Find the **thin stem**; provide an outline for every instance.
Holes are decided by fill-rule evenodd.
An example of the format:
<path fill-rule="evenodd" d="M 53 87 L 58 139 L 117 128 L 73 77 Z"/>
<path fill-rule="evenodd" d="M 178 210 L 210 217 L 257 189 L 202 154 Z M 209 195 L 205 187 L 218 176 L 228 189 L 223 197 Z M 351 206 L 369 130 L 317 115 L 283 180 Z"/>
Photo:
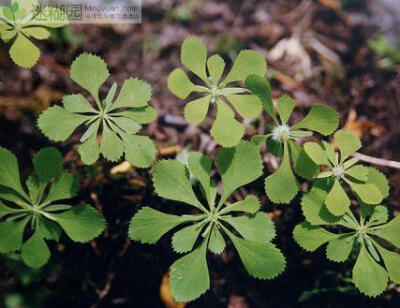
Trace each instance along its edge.
<path fill-rule="evenodd" d="M 357 158 L 361 160 L 362 161 L 370 163 L 376 165 L 393 168 L 398 169 L 400 169 L 400 162 L 396 161 L 379 158 L 374 157 L 359 153 L 354 153 L 352 156 Z"/>

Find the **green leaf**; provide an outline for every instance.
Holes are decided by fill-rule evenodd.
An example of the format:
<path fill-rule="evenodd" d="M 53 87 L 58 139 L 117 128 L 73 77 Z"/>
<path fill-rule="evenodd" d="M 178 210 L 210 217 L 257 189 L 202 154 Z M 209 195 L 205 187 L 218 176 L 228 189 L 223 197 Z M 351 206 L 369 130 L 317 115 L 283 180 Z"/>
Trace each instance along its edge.
<path fill-rule="evenodd" d="M 115 117 L 112 119 L 115 124 L 117 128 L 117 132 L 119 132 L 121 130 L 126 133 L 129 134 L 136 134 L 142 127 L 142 126 L 132 119 L 127 117 L 117 116 L 119 117 Z"/>
<path fill-rule="evenodd" d="M 3 203 L 0 200 L 0 218 L 1 218 L 7 215 L 20 212 L 20 210 L 18 209 L 14 209 L 7 206 Z"/>
<path fill-rule="evenodd" d="M 221 175 L 223 185 L 221 198 L 219 203 L 223 204 L 233 191 L 234 192 L 238 188 L 251 182 L 258 178 L 262 174 L 263 166 L 262 159 L 257 147 L 251 143 L 246 141 L 241 141 L 235 148 L 223 149 L 219 152 L 216 159 L 219 171 Z"/>
<path fill-rule="evenodd" d="M 36 154 L 33 159 L 33 164 L 37 173 L 40 184 L 45 185 L 53 178 L 59 175 L 63 168 L 63 158 L 60 152 L 56 148 L 52 147 L 46 147 L 48 148 L 43 148 L 38 152 Z"/>
<path fill-rule="evenodd" d="M 352 189 L 364 203 L 369 204 L 379 204 L 383 199 L 381 194 L 377 187 L 375 185 L 367 183 L 358 183 L 348 180 L 347 182 L 351 187 Z"/>
<path fill-rule="evenodd" d="M 232 110 L 222 101 L 218 100 L 216 103 L 217 107 L 217 115 L 212 127 L 210 131 L 211 135 L 221 146 L 226 147 L 232 147 L 238 144 L 244 133 L 244 126 L 234 118 L 234 114 Z"/>
<path fill-rule="evenodd" d="M 276 234 L 274 225 L 271 219 L 263 212 L 257 212 L 256 214 L 249 216 L 238 216 L 236 217 L 226 216 L 225 215 L 223 219 L 227 222 L 245 238 L 245 239 L 254 241 L 265 242 L 269 242 L 274 238 Z"/>
<path fill-rule="evenodd" d="M 208 80 L 205 69 L 206 67 L 207 49 L 205 44 L 201 41 L 196 38 L 192 37 L 187 37 L 184 41 L 181 47 L 181 63 L 187 68 L 194 73 L 199 77 L 206 83 L 208 83 Z"/>
<path fill-rule="evenodd" d="M 40 233 L 41 236 L 45 239 L 49 240 L 53 240 L 57 242 L 59 241 L 61 234 L 61 229 L 58 224 L 55 223 L 47 219 L 43 218 L 39 218 L 37 227 L 36 232 Z"/>
<path fill-rule="evenodd" d="M 314 142 L 308 142 L 303 145 L 304 150 L 311 159 L 318 165 L 323 165 L 330 166 L 327 156 L 325 152 L 321 147 L 320 145 Z"/>
<path fill-rule="evenodd" d="M 364 294 L 371 297 L 375 297 L 382 293 L 386 288 L 388 281 L 388 277 L 387 273 L 384 268 L 374 261 L 367 251 L 363 244 L 355 265 L 353 269 L 353 282 L 358 289 Z"/>
<path fill-rule="evenodd" d="M 0 35 L 2 40 L 6 43 L 10 41 L 17 35 L 17 31 L 6 25 L 4 25 L 0 23 Z M 2 27 L 6 27 L 5 28 L 3 31 Z"/>
<path fill-rule="evenodd" d="M 22 187 L 20 180 L 18 162 L 16 158 L 13 153 L 8 150 L 4 148 L 0 147 L 0 185 L 8 187 L 14 190 L 22 196 L 27 199 L 29 199 Z"/>
<path fill-rule="evenodd" d="M 62 102 L 64 107 L 68 112 L 75 113 L 93 113 L 91 114 L 97 113 L 96 108 L 95 110 L 92 106 L 86 99 L 83 95 L 79 94 L 75 94 L 71 95 L 67 95 L 63 96 Z"/>
<path fill-rule="evenodd" d="M 150 167 L 155 159 L 156 153 L 156 148 L 153 142 L 150 138 L 146 136 L 128 135 L 123 135 L 123 139 L 125 147 L 125 159 L 133 165 L 139 168 L 146 168 Z"/>
<path fill-rule="evenodd" d="M 286 264 L 283 254 L 272 244 L 268 242 L 254 241 L 244 239 L 237 237 L 230 233 L 228 233 L 248 273 L 255 278 L 264 279 L 273 279 L 284 271 Z"/>
<path fill-rule="evenodd" d="M 259 116 L 262 110 L 262 107 L 260 99 L 255 95 L 247 94 L 238 95 L 236 94 L 232 94 L 227 96 L 227 98 L 231 103 L 235 109 L 243 118 L 247 119 L 251 119 L 255 118 Z"/>
<path fill-rule="evenodd" d="M 368 180 L 368 168 L 360 165 L 357 165 L 345 170 L 345 174 L 348 175 L 357 180 L 364 182 Z"/>
<path fill-rule="evenodd" d="M 151 86 L 147 83 L 143 81 L 136 78 L 131 78 L 124 80 L 122 87 L 116 100 L 110 107 L 110 111 L 115 110 L 121 108 L 134 108 L 145 107 L 150 99 L 151 95 Z"/>
<path fill-rule="evenodd" d="M 289 149 L 292 159 L 294 167 L 295 172 L 300 176 L 307 179 L 311 179 L 317 176 L 319 172 L 319 168 L 317 164 L 316 165 L 312 159 L 308 156 L 302 147 L 298 145 L 294 140 L 288 140 Z"/>
<path fill-rule="evenodd" d="M 43 203 L 45 204 L 49 204 L 55 201 L 59 200 L 68 199 L 76 196 L 77 192 L 79 188 L 79 178 L 77 175 L 69 174 L 63 174 L 56 178 L 50 189 L 47 197 Z"/>
<path fill-rule="evenodd" d="M 50 252 L 48 247 L 41 235 L 37 230 L 21 247 L 21 255 L 22 259 L 27 266 L 34 268 L 39 268 L 47 263 L 50 256 Z"/>
<path fill-rule="evenodd" d="M 157 242 L 162 236 L 173 228 L 185 221 L 182 217 L 174 215 L 168 214 L 158 211 L 146 206 L 138 211 L 132 219 L 129 226 L 129 237 L 133 240 L 138 241 L 142 243 L 153 244 Z"/>
<path fill-rule="evenodd" d="M 102 121 L 99 117 L 98 119 L 91 123 L 80 139 L 80 142 L 84 142 L 94 135 L 96 138 L 96 145 L 97 143 L 97 136 L 99 132 L 99 128 Z"/>
<path fill-rule="evenodd" d="M 27 37 L 32 37 L 39 40 L 44 40 L 49 38 L 50 36 L 50 32 L 46 29 L 42 27 L 26 27 L 28 28 L 23 28 L 22 31 Z"/>
<path fill-rule="evenodd" d="M 100 149 L 97 140 L 97 132 L 92 134 L 91 135 L 84 143 L 83 143 L 79 146 L 78 151 L 80 155 L 82 160 L 85 164 L 90 165 L 94 163 L 98 160 L 100 153 Z M 98 125 L 97 127 L 94 131 L 97 131 Z"/>
<path fill-rule="evenodd" d="M 360 140 L 359 139 L 353 132 L 344 130 L 338 130 L 334 135 L 334 137 L 335 141 L 339 148 L 341 154 L 340 161 L 341 163 L 348 157 L 355 152 L 360 149 L 362 145 Z"/>
<path fill-rule="evenodd" d="M 223 252 L 226 246 L 226 242 L 221 233 L 216 225 L 215 224 L 212 228 L 209 241 L 208 248 L 210 251 L 216 254 L 219 254 Z"/>
<path fill-rule="evenodd" d="M 266 147 L 269 152 L 273 155 L 277 157 L 283 157 L 284 149 L 283 143 L 279 141 L 277 141 L 271 138 L 268 138 L 266 142 Z"/>
<path fill-rule="evenodd" d="M 308 222 L 313 225 L 322 225 L 335 224 L 339 222 L 340 218 L 331 214 L 326 208 L 324 204 L 325 204 L 325 200 L 327 195 L 326 191 L 318 187 L 314 183 L 314 185 L 310 192 L 304 194 L 301 201 L 301 205 L 303 214 Z"/>
<path fill-rule="evenodd" d="M 26 186 L 28 189 L 30 200 L 34 203 L 38 203 L 42 197 L 42 193 L 39 188 L 39 182 L 36 176 L 29 176 L 26 182 Z"/>
<path fill-rule="evenodd" d="M 308 251 L 312 252 L 319 248 L 322 245 L 340 236 L 340 235 L 335 234 L 327 231 L 323 228 L 319 226 L 313 226 L 307 222 L 303 222 L 295 226 L 293 233 L 293 237 L 298 244 L 304 249 Z"/>
<path fill-rule="evenodd" d="M 184 114 L 185 119 L 190 122 L 192 123 L 196 123 L 197 124 L 203 121 L 206 117 L 210 102 L 210 96 L 206 96 L 199 98 L 190 102 L 185 105 Z"/>
<path fill-rule="evenodd" d="M 186 167 L 181 163 L 175 160 L 162 160 L 157 162 L 154 166 L 153 171 L 153 182 L 156 193 L 161 197 L 168 199 L 182 202 L 198 207 L 199 203 L 192 189 L 192 187 Z M 172 182 L 171 180 L 171 175 L 175 176 Z"/>
<path fill-rule="evenodd" d="M 204 191 L 209 205 L 213 206 L 211 202 L 211 193 L 210 178 L 210 174 L 212 167 L 212 163 L 210 159 L 198 152 L 191 152 L 188 158 L 188 167 L 190 171 L 193 175 L 200 183 Z"/>
<path fill-rule="evenodd" d="M 296 179 L 292 171 L 290 164 L 289 158 L 288 147 L 286 143 L 284 145 L 284 154 L 282 162 L 279 168 L 276 172 L 269 176 L 265 180 L 265 190 L 268 197 L 272 202 L 277 203 L 289 203 L 296 195 L 299 190 L 298 184 Z"/>
<path fill-rule="evenodd" d="M 352 250 L 354 242 L 354 236 L 343 236 L 329 242 L 326 249 L 326 254 L 328 259 L 335 262 L 343 262 L 347 260 Z"/>
<path fill-rule="evenodd" d="M 197 249 L 175 261 L 170 268 L 170 274 L 169 281 L 172 294 L 176 301 L 181 302 L 188 302 L 197 298 L 209 289 L 210 281 L 206 257 L 206 239 L 202 243 Z"/>
<path fill-rule="evenodd" d="M 105 220 L 99 212 L 89 205 L 79 205 L 74 207 L 70 210 L 66 211 L 60 214 L 51 214 L 60 225 L 71 239 L 76 242 L 87 242 L 95 238 L 100 235 L 103 231 L 105 227 Z"/>
<path fill-rule="evenodd" d="M 278 110 L 282 124 L 286 124 L 288 121 L 292 113 L 296 103 L 295 102 L 291 97 L 287 95 L 284 95 L 278 98 L 277 104 Z"/>
<path fill-rule="evenodd" d="M 400 236 L 399 238 L 400 230 L 400 215 L 398 215 L 388 223 L 378 230 L 376 230 L 372 233 L 390 242 L 398 248 L 400 248 Z"/>
<path fill-rule="evenodd" d="M 381 194 L 383 199 L 384 199 L 389 195 L 389 191 L 390 189 L 388 181 L 385 175 L 381 172 L 372 167 L 368 167 L 368 178 L 367 183 L 373 184 L 377 187 Z"/>
<path fill-rule="evenodd" d="M 338 126 L 339 122 L 339 115 L 334 109 L 326 105 L 314 104 L 308 114 L 299 122 L 292 126 L 292 129 L 306 129 L 310 130 L 315 131 L 325 136 L 330 134 L 335 131 Z"/>
<path fill-rule="evenodd" d="M 24 204 L 26 204 L 26 201 L 29 200 L 29 196 L 23 197 L 14 190 L 5 186 L 0 185 L 0 199 L 7 200 L 19 205 Z"/>
<path fill-rule="evenodd" d="M 256 213 L 260 208 L 260 202 L 257 197 L 252 195 L 248 195 L 245 199 L 232 204 L 223 208 L 220 212 L 220 214 L 225 214 L 233 212 L 243 212 L 247 213 L 252 214 Z"/>
<path fill-rule="evenodd" d="M 207 65 L 209 73 L 211 79 L 214 83 L 218 83 L 218 82 L 222 75 L 225 67 L 225 63 L 221 56 L 220 56 L 216 54 L 212 56 L 207 60 Z"/>
<path fill-rule="evenodd" d="M 103 128 L 102 137 L 100 145 L 100 151 L 107 160 L 112 162 L 116 162 L 120 159 L 123 154 L 125 149 L 124 146 L 123 142 L 121 140 L 114 131 L 109 128 L 107 124 L 103 123 Z"/>
<path fill-rule="evenodd" d="M 157 114 L 153 107 L 148 106 L 146 107 L 136 108 L 132 108 L 127 111 L 119 112 L 117 115 L 123 116 L 133 120 L 141 124 L 145 124 L 149 123 L 153 121 L 157 118 Z"/>
<path fill-rule="evenodd" d="M 167 82 L 168 87 L 169 91 L 178 97 L 182 99 L 186 99 L 191 93 L 197 89 L 196 85 L 192 83 L 184 71 L 180 68 L 176 68 L 176 69 L 172 71 L 168 77 Z"/>
<path fill-rule="evenodd" d="M 375 245 L 379 252 L 383 260 L 390 279 L 392 281 L 399 285 L 400 282 L 400 254 L 397 252 L 393 252 L 385 249 L 379 245 L 375 243 L 377 245 Z"/>
<path fill-rule="evenodd" d="M 204 222 L 200 222 L 186 227 L 180 230 L 175 233 L 174 234 L 172 238 L 172 246 L 175 252 L 182 253 L 187 252 L 192 250 L 199 236 L 199 235 L 203 228 L 205 224 Z"/>
<path fill-rule="evenodd" d="M 338 163 L 337 160 L 337 154 L 331 144 L 327 143 L 329 142 L 322 141 L 322 146 L 329 161 L 331 166 L 333 167 L 334 166 Z"/>
<path fill-rule="evenodd" d="M 107 64 L 99 57 L 88 53 L 83 53 L 78 56 L 74 61 L 71 66 L 70 77 L 74 81 L 88 91 L 94 98 L 98 98 L 98 93 L 101 86 L 108 78 L 110 74 L 107 68 Z"/>
<path fill-rule="evenodd" d="M 374 206 L 374 207 L 369 220 L 368 223 L 373 226 L 374 225 L 378 225 L 384 223 L 388 221 L 388 212 L 387 208 L 381 205 L 376 205 L 378 206 Z M 367 205 L 365 205 L 369 207 L 371 206 Z"/>
<path fill-rule="evenodd" d="M 343 188 L 338 179 L 335 179 L 335 181 L 333 185 L 326 198 L 325 203 L 327 208 L 333 215 L 338 216 L 342 215 L 346 212 L 349 207 L 351 202 L 349 198 Z"/>
<path fill-rule="evenodd" d="M 252 74 L 248 76 L 245 83 L 247 88 L 255 95 L 258 96 L 262 103 L 264 109 L 271 117 L 275 123 L 278 123 L 273 106 L 272 95 L 271 87 L 269 81 L 261 76 Z"/>
<path fill-rule="evenodd" d="M 0 234 L 3 234 L 0 237 L 0 253 L 7 253 L 19 250 L 21 246 L 23 238 L 23 233 L 26 225 L 29 219 L 24 219 L 22 220 L 6 221 L 0 223 Z"/>
<path fill-rule="evenodd" d="M 24 68 L 30 68 L 36 64 L 40 56 L 40 51 L 26 36 L 21 33 L 18 33 L 16 38 L 11 47 L 9 51 L 10 56 L 15 63 L 20 66 Z"/>
<path fill-rule="evenodd" d="M 230 71 L 224 80 L 222 84 L 228 84 L 232 82 L 245 80 L 250 74 L 254 74 L 264 76 L 266 73 L 267 66 L 264 57 L 258 53 L 252 50 L 242 50 L 239 54 L 237 58 L 236 58 Z"/>
<path fill-rule="evenodd" d="M 71 113 L 59 106 L 54 106 L 45 110 L 39 117 L 38 122 L 38 126 L 45 136 L 54 141 L 65 141 L 73 132 L 76 128 L 88 120 L 92 117 L 83 115 Z M 54 124 L 57 123 L 57 125 Z"/>

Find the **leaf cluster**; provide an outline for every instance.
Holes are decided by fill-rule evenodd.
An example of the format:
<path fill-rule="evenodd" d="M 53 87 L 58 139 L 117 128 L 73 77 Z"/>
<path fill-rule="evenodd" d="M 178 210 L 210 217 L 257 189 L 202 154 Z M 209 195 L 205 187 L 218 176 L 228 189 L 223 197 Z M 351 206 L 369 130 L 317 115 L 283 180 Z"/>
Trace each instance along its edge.
<path fill-rule="evenodd" d="M 356 260 L 352 273 L 352 280 L 355 286 L 365 295 L 373 297 L 377 296 L 385 290 L 389 279 L 396 283 L 400 283 L 400 254 L 396 251 L 400 246 L 399 238 L 400 226 L 400 220 L 399 216 L 388 222 L 388 212 L 385 206 L 379 205 L 368 205 L 359 200 L 359 218 L 349 207 L 342 216 L 336 216 L 331 213 L 326 203 L 327 198 L 331 192 L 326 185 L 326 179 L 318 179 L 310 191 L 303 196 L 301 206 L 306 220 L 295 227 L 293 234 L 295 241 L 303 248 L 308 251 L 314 251 L 326 243 L 326 255 L 329 260 L 336 262 L 345 262 L 352 254 L 356 254 Z M 370 181 L 379 191 L 382 198 L 387 197 L 389 190 L 388 182 L 383 174 L 372 168 L 366 168 Z"/>
<path fill-rule="evenodd" d="M 228 205 L 227 200 L 236 189 L 257 179 L 262 173 L 262 161 L 257 147 L 249 142 L 241 141 L 236 147 L 222 150 L 218 153 L 216 161 L 222 181 L 222 191 L 218 200 L 216 182 L 209 177 L 212 169 L 212 162 L 200 153 L 194 152 L 189 155 L 187 165 L 175 160 L 161 160 L 154 165 L 153 180 L 156 193 L 161 197 L 190 205 L 194 208 L 197 213 L 179 216 L 164 213 L 148 207 L 142 208 L 132 219 L 129 230 L 129 236 L 134 240 L 149 244 L 157 242 L 164 234 L 180 225 L 184 225 L 182 229 L 175 232 L 172 238 L 172 248 L 179 253 L 188 253 L 171 265 L 170 284 L 172 293 L 176 300 L 187 302 L 195 299 L 205 292 L 209 287 L 210 281 L 206 257 L 207 250 L 217 254 L 221 253 L 225 248 L 227 238 L 231 241 L 238 252 L 244 266 L 251 276 L 261 279 L 272 279 L 281 273 L 285 267 L 285 260 L 283 254 L 270 242 L 275 236 L 275 231 L 273 223 L 265 213 L 260 211 L 259 199 L 252 195 L 248 195 L 245 199 Z M 196 196 L 191 183 L 190 176 L 195 179 L 201 194 L 200 199 Z M 174 174 L 173 181 L 170 174 Z"/>
<path fill-rule="evenodd" d="M 181 49 L 181 63 L 191 72 L 201 80 L 202 85 L 194 84 L 187 75 L 181 68 L 177 68 L 171 72 L 168 78 L 168 88 L 173 94 L 182 99 L 186 99 L 193 93 L 199 93 L 201 97 L 192 100 L 185 105 L 184 114 L 186 120 L 193 123 L 199 123 L 203 122 L 207 114 L 210 104 L 215 104 L 217 109 L 215 121 L 213 123 L 210 132 L 216 142 L 225 147 L 233 147 L 242 139 L 244 132 L 244 125 L 235 118 L 235 110 L 243 119 L 253 119 L 260 115 L 262 109 L 261 102 L 257 96 L 253 95 L 246 89 L 241 87 L 235 86 L 235 83 L 245 80 L 248 75 L 252 74 L 265 75 L 266 71 L 266 63 L 263 56 L 252 50 L 242 50 L 238 55 L 234 62 L 230 71 L 222 78 L 225 68 L 225 63 L 221 55 L 215 54 L 207 59 L 207 49 L 205 44 L 199 40 L 193 37 L 188 37 L 183 43 Z"/>
<path fill-rule="evenodd" d="M 59 151 L 51 147 L 40 150 L 33 158 L 33 164 L 37 175 L 30 175 L 25 183 L 26 188 L 21 183 L 17 158 L 8 150 L 0 147 L 0 235 L 0 253 L 20 252 L 23 262 L 30 267 L 40 267 L 46 264 L 51 254 L 46 241 L 54 241 L 58 242 L 63 230 L 74 242 L 87 242 L 99 235 L 105 229 L 105 221 L 101 214 L 88 204 L 72 206 L 66 200 L 76 196 L 79 186 L 79 180 L 77 176 L 63 172 L 62 157 Z"/>
<path fill-rule="evenodd" d="M 137 135 L 143 124 L 153 121 L 156 117 L 156 111 L 147 104 L 151 96 L 151 88 L 149 84 L 136 78 L 130 78 L 125 80 L 117 96 L 117 85 L 115 81 L 105 97 L 101 100 L 99 93 L 100 88 L 110 75 L 106 64 L 100 57 L 87 53 L 83 53 L 72 63 L 70 77 L 90 94 L 95 103 L 94 107 L 81 93 L 63 96 L 63 106 L 53 106 L 45 110 L 38 119 L 38 126 L 49 139 L 56 141 L 66 141 L 74 131 L 83 124 L 86 128 L 80 139 L 81 144 L 78 149 L 82 160 L 85 164 L 92 164 L 96 162 L 101 154 L 109 161 L 116 162 L 124 155 L 126 160 L 135 166 L 143 168 L 151 166 L 155 158 L 156 150 L 154 143 L 149 137 Z"/>
<path fill-rule="evenodd" d="M 246 80 L 246 85 L 253 94 L 260 98 L 264 110 L 272 120 L 272 124 L 267 124 L 267 135 L 253 135 L 252 142 L 260 146 L 265 144 L 269 152 L 274 155 L 281 158 L 281 163 L 277 171 L 270 175 L 265 180 L 265 191 L 270 200 L 276 203 L 288 203 L 295 197 L 299 190 L 299 185 L 297 181 L 292 168 L 294 168 L 296 174 L 304 178 L 309 179 L 313 178 L 318 171 L 318 167 L 305 152 L 303 148 L 298 144 L 297 139 L 302 138 L 310 137 L 316 132 L 326 136 L 332 133 L 337 129 L 339 122 L 339 117 L 337 112 L 332 108 L 326 105 L 317 104 L 312 106 L 309 112 L 303 119 L 293 125 L 289 125 L 289 121 L 295 106 L 295 102 L 290 96 L 286 95 L 279 97 L 276 103 L 277 115 L 275 109 L 272 98 L 271 87 L 267 79 L 257 75 L 249 75 Z"/>
<path fill-rule="evenodd" d="M 40 7 L 42 11 L 38 10 L 39 5 L 37 0 L 20 0 L 22 1 L 12 0 L 10 6 L 0 6 L 0 37 L 5 43 L 12 42 L 9 52 L 11 59 L 18 65 L 25 68 L 29 68 L 36 64 L 40 56 L 40 50 L 35 44 L 31 42 L 31 39 L 41 40 L 45 40 L 50 37 L 50 33 L 47 28 L 57 28 L 62 27 L 68 24 L 68 20 L 65 12 L 50 6 Z"/>

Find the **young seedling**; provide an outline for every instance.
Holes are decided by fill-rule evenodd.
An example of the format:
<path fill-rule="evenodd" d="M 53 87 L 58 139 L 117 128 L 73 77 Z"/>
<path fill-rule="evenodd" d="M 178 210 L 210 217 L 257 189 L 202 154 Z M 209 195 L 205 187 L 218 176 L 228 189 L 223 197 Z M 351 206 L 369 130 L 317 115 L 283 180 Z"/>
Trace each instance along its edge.
<path fill-rule="evenodd" d="M 64 201 L 76 196 L 79 186 L 79 180 L 77 176 L 62 172 L 62 154 L 54 148 L 45 148 L 39 151 L 32 160 L 37 174 L 29 177 L 26 182 L 27 192 L 21 183 L 17 159 L 9 150 L 0 147 L 0 199 L 6 203 L 0 202 L 0 235 L 0 253 L 19 251 L 25 264 L 31 267 L 37 268 L 46 264 L 51 254 L 46 242 L 48 240 L 59 241 L 62 230 L 75 242 L 87 242 L 100 235 L 105 227 L 105 221 L 101 214 L 88 204 L 71 206 Z"/>
<path fill-rule="evenodd" d="M 56 8 L 48 6 L 44 7 L 39 7 L 37 0 L 21 0 L 19 1 L 13 0 L 10 7 L 6 6 L 0 8 L 0 33 L 1 39 L 6 43 L 13 41 L 9 52 L 11 59 L 18 65 L 25 68 L 30 68 L 36 64 L 40 56 L 40 51 L 38 47 L 32 43 L 30 39 L 45 40 L 49 38 L 50 32 L 45 28 L 57 28 L 62 27 L 68 24 L 67 15 L 62 11 Z"/>
<path fill-rule="evenodd" d="M 312 136 L 314 131 L 326 136 L 335 131 L 339 123 L 339 117 L 337 112 L 332 108 L 326 105 L 314 105 L 309 112 L 301 121 L 290 126 L 288 122 L 295 106 L 295 101 L 290 97 L 286 95 L 280 97 L 277 102 L 277 108 L 279 119 L 276 115 L 272 99 L 271 88 L 268 80 L 257 75 L 249 75 L 246 80 L 246 86 L 250 89 L 252 93 L 258 96 L 262 102 L 263 108 L 273 121 L 272 125 L 267 124 L 268 135 L 257 135 L 252 138 L 252 142 L 258 145 L 266 144 L 268 151 L 274 155 L 282 157 L 281 164 L 277 171 L 265 179 L 265 190 L 269 199 L 275 203 L 288 203 L 295 197 L 299 190 L 299 186 L 292 170 L 292 163 L 297 174 L 305 178 L 312 178 L 316 173 L 318 168 L 312 160 L 307 156 L 302 148 L 297 142 L 298 139 Z"/>
<path fill-rule="evenodd" d="M 335 153 L 334 148 L 328 142 L 323 142 L 322 146 L 313 142 L 304 143 L 304 149 L 308 156 L 318 165 L 324 168 L 318 175 L 317 178 L 325 178 L 329 179 L 326 183 L 329 192 L 325 200 L 325 204 L 328 210 L 333 214 L 337 216 L 343 215 L 350 206 L 350 199 L 342 187 L 344 183 L 348 184 L 355 194 L 360 198 L 363 203 L 370 204 L 379 204 L 383 198 L 378 188 L 373 183 L 369 182 L 368 172 L 369 168 L 357 164 L 358 158 L 348 158 L 354 153 L 361 148 L 361 143 L 357 136 L 350 131 L 340 130 L 334 134 L 334 140 L 341 152 Z"/>
<path fill-rule="evenodd" d="M 293 234 L 295 241 L 304 249 L 312 252 L 327 243 L 326 254 L 328 259 L 335 262 L 345 262 L 353 252 L 359 252 L 353 271 L 352 278 L 354 284 L 360 291 L 368 296 L 374 297 L 382 293 L 386 288 L 389 279 L 396 283 L 400 283 L 400 254 L 395 252 L 395 248 L 400 248 L 399 236 L 400 232 L 400 215 L 389 222 L 387 209 L 381 205 L 373 206 L 360 203 L 360 214 L 359 221 L 349 208 L 342 217 L 333 216 L 324 206 L 324 201 L 328 193 L 324 185 L 314 186 L 312 190 L 304 195 L 302 202 L 302 208 L 306 220 L 295 227 Z M 375 169 L 369 168 L 370 175 L 374 177 L 374 181 L 383 196 L 387 196 L 389 189 L 386 178 Z M 334 233 L 326 230 L 326 226 L 331 230 L 336 230 L 342 233 Z"/>
<path fill-rule="evenodd" d="M 177 301 L 187 302 L 195 299 L 209 289 L 210 281 L 206 257 L 207 250 L 217 254 L 221 253 L 225 248 L 226 244 L 224 235 L 229 238 L 237 250 L 246 270 L 251 276 L 261 279 L 272 279 L 281 273 L 285 267 L 285 260 L 283 255 L 271 242 L 275 235 L 275 231 L 273 223 L 265 213 L 260 211 L 260 205 L 258 200 L 254 195 L 249 195 L 243 200 L 228 205 L 227 199 L 236 189 L 257 179 L 262 173 L 262 161 L 257 147 L 249 142 L 241 141 L 235 148 L 223 149 L 218 153 L 217 163 L 222 180 L 222 192 L 218 202 L 216 196 L 216 182 L 210 179 L 210 173 L 212 169 L 212 162 L 200 153 L 192 153 L 188 158 L 187 166 L 175 160 L 163 160 L 155 164 L 153 175 L 154 188 L 157 194 L 164 198 L 188 204 L 194 207 L 199 213 L 179 216 L 164 213 L 148 207 L 142 208 L 133 218 L 130 225 L 129 236 L 134 240 L 149 244 L 154 244 L 167 232 L 179 225 L 186 224 L 184 228 L 176 232 L 172 239 L 172 248 L 179 253 L 190 252 L 171 264 L 170 285 L 172 294 Z M 193 190 L 190 175 L 199 182 L 202 199 L 197 198 Z"/>
<path fill-rule="evenodd" d="M 186 99 L 194 92 L 199 92 L 202 96 L 187 103 L 185 107 L 184 114 L 186 120 L 193 123 L 199 123 L 203 122 L 207 114 L 210 103 L 215 104 L 217 108 L 216 118 L 210 131 L 212 136 L 218 143 L 224 147 L 232 147 L 238 144 L 244 133 L 244 125 L 235 119 L 234 109 L 242 118 L 251 119 L 257 117 L 261 111 L 261 102 L 257 97 L 249 93 L 246 89 L 239 87 L 232 87 L 230 84 L 244 81 L 249 74 L 265 75 L 266 71 L 266 63 L 264 58 L 256 52 L 251 50 L 242 50 L 236 59 L 230 71 L 225 78 L 221 79 L 225 68 L 225 63 L 221 56 L 216 54 L 207 59 L 207 49 L 205 44 L 196 38 L 190 37 L 183 42 L 181 49 L 181 62 L 186 68 L 200 78 L 204 85 L 195 85 L 181 68 L 177 68 L 168 76 L 168 88 L 173 94 L 182 99 Z"/>
<path fill-rule="evenodd" d="M 100 153 L 109 161 L 118 161 L 125 152 L 125 159 L 133 165 L 138 167 L 145 168 L 150 166 L 154 160 L 156 151 L 154 143 L 149 137 L 136 135 L 141 128 L 141 124 L 149 123 L 157 117 L 154 109 L 148 105 L 151 94 L 151 87 L 147 83 L 136 78 L 130 78 L 125 80 L 115 100 L 114 99 L 117 89 L 117 83 L 113 84 L 105 98 L 100 100 L 99 89 L 109 76 L 106 63 L 99 56 L 83 53 L 72 63 L 70 75 L 72 79 L 90 93 L 95 102 L 95 107 L 87 101 L 82 94 L 67 95 L 63 97 L 63 107 L 59 106 L 50 107 L 41 114 L 38 120 L 38 126 L 49 139 L 56 141 L 64 141 L 72 134 L 75 129 L 83 124 L 88 128 L 81 138 L 81 144 L 78 149 L 82 160 L 85 164 L 92 164 L 98 160 Z"/>

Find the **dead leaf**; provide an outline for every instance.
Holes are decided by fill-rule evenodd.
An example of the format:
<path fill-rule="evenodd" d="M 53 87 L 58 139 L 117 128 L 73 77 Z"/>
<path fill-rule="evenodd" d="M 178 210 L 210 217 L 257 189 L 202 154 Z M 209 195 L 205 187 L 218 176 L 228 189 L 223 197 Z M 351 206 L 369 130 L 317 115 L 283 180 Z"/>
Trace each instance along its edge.
<path fill-rule="evenodd" d="M 178 145 L 172 145 L 174 146 L 170 146 L 159 148 L 159 155 L 162 156 L 171 156 L 176 154 L 181 151 L 181 147 Z"/>
<path fill-rule="evenodd" d="M 167 272 L 163 277 L 161 282 L 160 291 L 160 297 L 166 308 L 184 308 L 186 307 L 186 303 L 176 302 L 171 293 L 169 283 L 169 272 Z"/>
<path fill-rule="evenodd" d="M 378 137 L 385 133 L 385 129 L 383 126 L 376 123 L 372 121 L 364 120 L 357 120 L 357 113 L 354 108 L 349 111 L 349 112 L 347 120 L 343 128 L 347 130 L 349 130 L 356 134 L 361 140 L 365 134 L 369 134 L 373 136 Z"/>
<path fill-rule="evenodd" d="M 246 302 L 244 296 L 241 296 L 233 294 L 230 297 L 229 301 L 228 308 L 247 308 L 249 307 Z"/>
<path fill-rule="evenodd" d="M 125 161 L 118 165 L 113 167 L 110 172 L 111 175 L 115 175 L 119 173 L 125 173 L 129 172 L 132 168 L 132 166 L 129 162 Z"/>

